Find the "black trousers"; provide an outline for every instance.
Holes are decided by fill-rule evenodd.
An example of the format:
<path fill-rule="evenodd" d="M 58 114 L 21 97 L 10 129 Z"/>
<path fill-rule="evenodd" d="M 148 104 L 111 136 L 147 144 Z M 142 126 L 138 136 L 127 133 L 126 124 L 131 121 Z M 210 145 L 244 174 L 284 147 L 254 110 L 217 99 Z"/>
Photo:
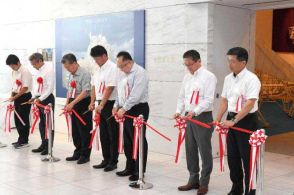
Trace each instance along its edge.
<path fill-rule="evenodd" d="M 28 93 L 26 93 L 21 96 L 14 101 L 14 104 L 16 112 L 20 115 L 21 119 L 24 121 L 25 125 L 24 127 L 23 125 L 14 112 L 14 118 L 17 131 L 19 135 L 18 140 L 18 142 L 22 144 L 24 143 L 28 143 L 28 140 L 30 128 L 30 119 L 29 121 L 30 114 L 31 104 L 29 104 L 21 105 L 21 104 L 30 100 L 32 96 L 30 92 Z"/>
<path fill-rule="evenodd" d="M 126 169 L 130 170 L 136 176 L 139 172 L 139 162 L 138 153 L 137 156 L 137 161 L 133 160 L 132 156 L 133 148 L 133 141 L 134 133 L 133 120 L 128 118 L 126 118 L 124 124 L 124 149 L 127 160 L 126 165 Z M 149 116 L 149 107 L 148 103 L 141 103 L 134 106 L 128 111 L 125 113 L 134 116 L 138 116 L 142 114 L 144 118 L 144 121 L 147 121 Z M 144 141 L 143 145 L 144 149 L 143 164 L 143 169 L 144 173 L 146 171 L 147 157 L 148 149 L 148 145 L 146 137 L 146 127 L 144 124 L 143 126 Z"/>
<path fill-rule="evenodd" d="M 75 148 L 73 156 L 76 157 L 82 157 L 89 158 L 91 153 L 91 148 L 89 148 L 90 141 L 91 137 L 90 131 L 92 130 L 92 112 L 89 112 L 83 115 L 84 112 L 88 110 L 88 106 L 90 103 L 90 97 L 87 97 L 76 104 L 73 108 L 83 119 L 86 123 L 86 125 L 83 125 L 77 117 L 73 114 L 72 115 L 72 133 L 73 141 Z M 70 102 L 74 100 L 70 99 Z"/>
<path fill-rule="evenodd" d="M 47 140 L 45 135 L 46 121 L 46 116 L 43 108 L 39 108 L 40 112 L 40 116 L 39 129 L 42 142 L 41 144 L 41 148 L 46 149 L 48 149 L 48 138 Z M 52 106 L 52 110 L 54 114 L 55 103 L 55 99 L 53 95 L 54 94 L 50 94 L 46 99 L 40 102 L 40 104 L 46 105 L 51 104 Z M 53 128 L 52 137 L 52 145 L 53 147 L 54 134 L 54 130 Z M 53 124 L 54 122 L 54 116 L 53 118 Z M 54 128 L 54 123 L 53 126 Z"/>
<path fill-rule="evenodd" d="M 107 101 L 107 102 L 101 112 L 100 123 L 100 139 L 102 147 L 102 152 L 104 160 L 104 161 L 108 162 L 108 164 L 114 165 L 118 163 L 118 125 L 113 116 L 112 118 L 112 111 L 114 103 L 114 101 Z"/>
<path fill-rule="evenodd" d="M 243 192 L 243 178 L 244 180 L 243 172 L 244 170 L 245 176 L 245 195 L 255 195 L 255 190 L 251 190 L 249 193 L 249 177 L 250 155 L 250 146 L 249 142 L 250 134 L 232 130 L 229 130 L 228 137 L 227 149 L 228 155 L 228 163 L 230 171 L 230 178 L 233 184 L 232 191 L 239 192 Z M 235 126 L 238 127 L 254 131 L 258 130 L 258 122 L 257 113 L 250 113 L 237 123 Z M 237 113 L 229 113 L 227 117 L 228 120 L 232 119 Z M 241 166 L 243 162 L 243 167 Z"/>

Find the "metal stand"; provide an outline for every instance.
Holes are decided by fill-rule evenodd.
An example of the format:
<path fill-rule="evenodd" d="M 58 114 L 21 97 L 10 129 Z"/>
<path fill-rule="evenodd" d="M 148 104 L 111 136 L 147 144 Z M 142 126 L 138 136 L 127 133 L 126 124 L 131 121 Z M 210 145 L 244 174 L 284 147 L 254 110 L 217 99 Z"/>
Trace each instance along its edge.
<path fill-rule="evenodd" d="M 53 129 L 55 128 L 51 128 L 49 129 L 48 144 L 48 155 L 44 158 L 41 160 L 44 162 L 56 162 L 60 161 L 60 159 L 53 156 L 53 150 L 52 152 L 53 142 Z M 49 113 L 51 114 L 50 118 L 52 119 L 52 126 L 55 127 L 55 123 L 53 121 L 53 113 Z M 53 105 L 49 104 L 47 104 L 51 107 Z"/>
<path fill-rule="evenodd" d="M 257 160 L 257 182 L 256 191 L 256 195 L 263 195 L 264 193 L 264 156 L 265 148 L 265 144 L 262 144 L 260 147 L 260 154 L 258 159 Z"/>
<path fill-rule="evenodd" d="M 144 145 L 144 140 L 143 125 L 140 131 L 139 138 L 139 180 L 137 182 L 133 182 L 129 185 L 130 187 L 135 189 L 144 190 L 149 189 L 153 187 L 153 184 L 145 182 L 144 179 L 143 166 L 143 162 L 144 154 L 143 156 L 144 150 L 143 151 Z M 141 115 L 139 116 L 143 118 L 143 115 Z"/>

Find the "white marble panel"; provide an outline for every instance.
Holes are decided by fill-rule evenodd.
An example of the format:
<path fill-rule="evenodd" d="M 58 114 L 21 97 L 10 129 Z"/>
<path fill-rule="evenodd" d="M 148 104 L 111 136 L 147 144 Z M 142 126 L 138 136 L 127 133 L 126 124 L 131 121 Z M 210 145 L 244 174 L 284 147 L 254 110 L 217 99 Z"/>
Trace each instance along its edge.
<path fill-rule="evenodd" d="M 185 23 L 186 5 L 181 5 L 177 6 L 163 7 L 151 9 L 146 11 L 146 44 L 157 44 L 178 43 L 184 43 L 186 35 L 185 27 Z"/>

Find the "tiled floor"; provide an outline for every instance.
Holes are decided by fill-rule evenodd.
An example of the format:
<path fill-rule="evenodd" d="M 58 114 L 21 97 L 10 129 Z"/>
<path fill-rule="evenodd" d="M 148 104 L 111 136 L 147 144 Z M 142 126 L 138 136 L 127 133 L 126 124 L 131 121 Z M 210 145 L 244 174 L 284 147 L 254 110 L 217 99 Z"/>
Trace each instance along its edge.
<path fill-rule="evenodd" d="M 55 156 L 61 158 L 61 161 L 53 164 L 41 162 L 39 155 L 30 152 L 31 149 L 37 147 L 39 143 L 38 134 L 36 134 L 31 137 L 31 147 L 19 150 L 15 150 L 10 146 L 0 149 L 0 195 L 21 194 L 54 195 L 63 194 L 67 195 L 82 194 L 118 194 L 122 195 L 126 194 L 130 195 L 135 194 L 165 194 L 169 195 L 178 194 L 196 194 L 196 191 L 184 192 L 177 191 L 177 186 L 181 185 L 186 183 L 188 174 L 186 168 L 184 159 L 179 165 L 174 164 L 174 157 L 157 153 L 150 152 L 149 155 L 146 181 L 150 182 L 154 184 L 154 188 L 144 191 L 135 190 L 128 187 L 129 181 L 125 178 L 120 178 L 115 175 L 115 172 L 107 173 L 100 170 L 93 170 L 92 165 L 101 161 L 101 154 L 95 151 L 92 155 L 91 162 L 84 165 L 78 165 L 74 163 L 65 161 L 64 158 L 70 155 L 73 149 L 72 143 L 67 143 L 64 135 L 60 134 L 56 136 L 55 145 Z M 271 153 L 266 153 L 265 158 L 265 195 L 293 195 L 294 189 L 294 157 Z M 225 173 L 220 173 L 218 159 L 214 159 L 214 169 L 211 178 L 209 195 L 225 195 L 230 188 L 230 183 L 227 166 Z M 9 144 L 15 140 L 16 136 L 15 132 L 8 134 L 1 133 L 0 134 L 1 141 Z M 124 155 L 120 155 L 119 170 L 124 168 L 125 159 Z"/>

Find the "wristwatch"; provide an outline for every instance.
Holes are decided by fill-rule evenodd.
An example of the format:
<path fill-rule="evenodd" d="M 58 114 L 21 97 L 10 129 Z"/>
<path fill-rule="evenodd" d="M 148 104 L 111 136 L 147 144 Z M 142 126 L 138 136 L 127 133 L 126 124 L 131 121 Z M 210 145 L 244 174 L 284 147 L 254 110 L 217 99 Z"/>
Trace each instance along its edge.
<path fill-rule="evenodd" d="M 237 122 L 237 120 L 234 116 L 231 120 L 233 122 L 234 122 L 235 125 Z"/>

